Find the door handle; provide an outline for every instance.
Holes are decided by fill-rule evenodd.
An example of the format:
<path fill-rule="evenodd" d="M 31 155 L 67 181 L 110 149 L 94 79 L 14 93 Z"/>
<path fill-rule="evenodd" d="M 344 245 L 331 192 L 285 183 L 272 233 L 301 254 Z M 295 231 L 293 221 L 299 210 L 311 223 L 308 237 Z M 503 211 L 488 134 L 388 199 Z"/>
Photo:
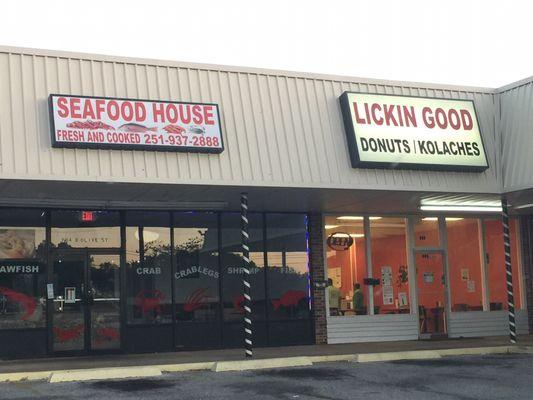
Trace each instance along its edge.
<path fill-rule="evenodd" d="M 94 303 L 95 292 L 94 288 L 93 288 L 89 286 L 86 293 L 86 301 L 87 305 L 93 305 Z"/>

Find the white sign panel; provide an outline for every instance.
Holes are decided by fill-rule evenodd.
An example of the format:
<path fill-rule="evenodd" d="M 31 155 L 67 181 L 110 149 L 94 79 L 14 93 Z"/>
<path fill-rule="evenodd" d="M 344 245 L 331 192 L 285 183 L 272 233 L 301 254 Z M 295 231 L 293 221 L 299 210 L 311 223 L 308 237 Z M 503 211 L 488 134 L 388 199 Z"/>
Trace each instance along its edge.
<path fill-rule="evenodd" d="M 61 95 L 50 95 L 49 103 L 52 126 L 51 125 L 52 147 L 93 148 L 107 148 L 141 150 L 156 150 L 219 153 L 223 151 L 223 145 L 218 106 L 216 104 L 153 101 Z"/>
<path fill-rule="evenodd" d="M 488 168 L 487 161 L 473 101 L 467 100 L 426 98 L 344 92 L 340 99 L 346 133 L 353 167 L 423 169 L 434 169 L 460 171 L 482 171 Z"/>

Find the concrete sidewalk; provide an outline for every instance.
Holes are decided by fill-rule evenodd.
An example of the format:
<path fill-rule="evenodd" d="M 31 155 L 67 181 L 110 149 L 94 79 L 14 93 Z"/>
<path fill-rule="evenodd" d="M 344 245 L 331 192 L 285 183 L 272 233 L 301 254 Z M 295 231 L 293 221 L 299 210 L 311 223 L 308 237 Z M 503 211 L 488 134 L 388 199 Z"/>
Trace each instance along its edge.
<path fill-rule="evenodd" d="M 148 374 L 155 374 L 163 372 L 174 372 L 198 369 L 229 370 L 268 367 L 307 365 L 313 362 L 346 360 L 359 362 L 380 361 L 403 358 L 439 358 L 445 355 L 476 352 L 487 353 L 503 353 L 513 351 L 521 351 L 530 352 L 533 348 L 533 335 L 519 336 L 518 344 L 510 347 L 508 336 L 502 337 L 474 338 L 367 343 L 260 348 L 254 349 L 254 362 L 244 361 L 244 349 L 209 350 L 143 354 L 117 354 L 101 356 L 89 356 L 61 358 L 48 358 L 0 361 L 0 381 L 24 379 L 24 374 L 29 374 L 27 379 L 44 379 L 53 372 L 70 372 L 84 370 L 98 371 L 103 369 L 116 372 L 120 378 L 134 367 L 140 368 Z M 148 367 L 156 367 L 156 372 Z M 102 371 L 96 375 L 102 375 Z"/>

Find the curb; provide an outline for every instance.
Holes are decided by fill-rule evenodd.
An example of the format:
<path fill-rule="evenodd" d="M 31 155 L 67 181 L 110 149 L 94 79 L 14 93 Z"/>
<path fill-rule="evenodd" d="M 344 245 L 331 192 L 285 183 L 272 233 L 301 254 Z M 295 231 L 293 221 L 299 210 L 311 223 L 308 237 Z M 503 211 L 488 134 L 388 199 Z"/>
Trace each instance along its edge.
<path fill-rule="evenodd" d="M 283 368 L 291 367 L 310 366 L 314 365 L 308 357 L 289 357 L 287 358 L 277 358 L 253 360 L 233 361 L 226 361 L 218 362 L 213 366 L 212 371 L 217 372 L 235 371 L 254 370 L 260 369 Z"/>
<path fill-rule="evenodd" d="M 359 363 L 374 362 L 394 361 L 401 360 L 407 360 L 430 359 L 437 359 L 442 358 L 438 351 L 430 350 L 420 350 L 418 351 L 392 352 L 380 353 L 375 353 L 361 354 L 357 355 L 357 360 L 355 361 Z"/>
<path fill-rule="evenodd" d="M 52 383 L 93 380 L 114 379 L 149 377 L 154 377 L 162 375 L 161 369 L 151 366 L 146 367 L 130 367 L 108 368 L 85 369 L 75 370 L 70 370 L 57 372 L 53 372 L 50 377 L 49 382 Z"/>
<path fill-rule="evenodd" d="M 190 363 L 124 367 L 45 371 L 8 373 L 0 374 L 0 383 L 26 381 L 47 380 L 51 383 L 94 380 L 152 377 L 160 376 L 164 373 L 174 373 L 191 371 L 208 370 L 215 372 L 238 371 L 279 368 L 311 366 L 316 363 L 333 362 L 354 362 L 359 363 L 410 360 L 438 359 L 448 356 L 498 354 L 533 354 L 533 346 L 495 346 L 491 347 L 465 348 L 430 350 L 420 350 L 397 352 L 369 353 L 357 354 L 329 355 L 293 357 L 227 361 Z"/>

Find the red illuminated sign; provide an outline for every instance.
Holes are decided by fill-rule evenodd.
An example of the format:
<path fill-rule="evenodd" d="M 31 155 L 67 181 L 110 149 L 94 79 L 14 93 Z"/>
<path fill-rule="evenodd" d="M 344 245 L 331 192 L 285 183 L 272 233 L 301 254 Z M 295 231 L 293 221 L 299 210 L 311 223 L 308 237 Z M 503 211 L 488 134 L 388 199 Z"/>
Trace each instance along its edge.
<path fill-rule="evenodd" d="M 95 213 L 92 211 L 81 211 L 80 216 L 80 220 L 83 222 L 94 222 L 95 218 Z"/>

